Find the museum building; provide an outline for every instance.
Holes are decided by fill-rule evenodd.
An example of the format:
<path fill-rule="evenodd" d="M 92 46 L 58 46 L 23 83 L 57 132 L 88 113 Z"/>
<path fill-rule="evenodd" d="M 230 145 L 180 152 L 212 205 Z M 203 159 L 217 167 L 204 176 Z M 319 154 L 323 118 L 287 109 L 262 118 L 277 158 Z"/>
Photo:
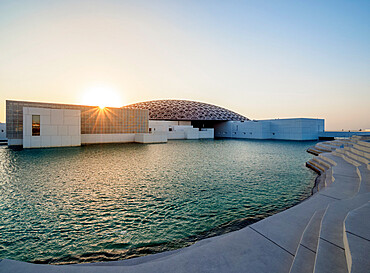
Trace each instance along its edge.
<path fill-rule="evenodd" d="M 303 118 L 263 120 L 252 120 L 232 111 L 215 105 L 199 102 L 184 100 L 157 100 L 138 103 L 129 105 L 119 108 L 78 105 L 6 100 L 6 135 L 8 142 L 8 146 L 20 146 L 24 148 L 32 148 L 78 146 L 87 144 L 136 142 L 141 143 L 162 143 L 172 139 L 203 139 L 224 138 L 261 139 L 304 140 L 318 140 L 318 135 L 324 131 L 324 120 Z"/>

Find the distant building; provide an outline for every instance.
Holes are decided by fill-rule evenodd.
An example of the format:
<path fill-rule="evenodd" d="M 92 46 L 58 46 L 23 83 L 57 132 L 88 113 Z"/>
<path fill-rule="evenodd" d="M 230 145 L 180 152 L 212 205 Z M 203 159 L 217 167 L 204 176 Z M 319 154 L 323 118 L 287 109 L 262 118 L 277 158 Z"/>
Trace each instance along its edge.
<path fill-rule="evenodd" d="M 236 138 L 259 139 L 293 140 L 303 141 L 308 140 L 317 140 L 324 131 L 324 119 L 296 118 L 292 118 L 290 119 L 281 119 L 261 120 L 242 122 L 237 122 L 231 121 L 217 124 L 215 127 L 215 137 Z"/>
<path fill-rule="evenodd" d="M 9 146 L 21 146 L 25 148 L 60 147 L 99 143 L 119 143 L 128 142 L 151 143 L 165 142 L 169 139 L 207 139 L 216 137 L 223 138 L 266 139 L 297 140 L 317 140 L 324 131 L 324 120 L 303 118 L 264 120 L 253 121 L 237 113 L 221 107 L 204 103 L 182 100 L 163 100 L 151 101 L 133 104 L 120 108 L 114 108 L 108 107 L 103 109 L 93 106 L 6 100 L 6 136 Z"/>
<path fill-rule="evenodd" d="M 189 130 L 194 127 L 198 129 L 202 134 L 206 135 L 205 130 L 213 129 L 214 137 L 225 138 L 266 139 L 291 140 L 317 140 L 320 133 L 324 132 L 324 119 L 295 118 L 287 119 L 256 120 L 252 121 L 246 117 L 227 109 L 217 106 L 209 104 L 184 100 L 155 100 L 128 105 L 127 107 L 149 110 L 149 131 L 168 131 L 169 138 L 178 138 L 182 135 L 176 132 Z M 187 125 L 190 129 L 185 129 Z"/>

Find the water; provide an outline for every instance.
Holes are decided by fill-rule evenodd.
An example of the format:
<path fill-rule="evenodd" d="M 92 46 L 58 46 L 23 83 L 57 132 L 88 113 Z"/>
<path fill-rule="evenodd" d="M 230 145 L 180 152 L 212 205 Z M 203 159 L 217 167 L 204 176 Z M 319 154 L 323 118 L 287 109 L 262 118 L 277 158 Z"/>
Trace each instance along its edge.
<path fill-rule="evenodd" d="M 166 144 L 147 145 L 137 144 L 120 144 L 14 151 L 4 147 L 0 147 L 0 257 L 39 263 L 70 263 L 114 260 L 138 256 L 186 246 L 200 239 L 234 230 L 298 203 L 309 195 L 316 175 L 303 165 L 311 156 L 304 151 L 314 143 L 307 142 L 233 140 L 199 140 L 193 141 L 171 141 Z"/>

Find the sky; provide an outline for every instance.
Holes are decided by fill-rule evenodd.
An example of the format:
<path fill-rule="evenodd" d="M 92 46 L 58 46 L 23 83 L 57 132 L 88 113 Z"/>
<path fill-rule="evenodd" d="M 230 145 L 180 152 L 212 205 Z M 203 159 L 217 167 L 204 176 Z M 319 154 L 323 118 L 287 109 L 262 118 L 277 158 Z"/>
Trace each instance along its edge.
<path fill-rule="evenodd" d="M 347 130 L 370 129 L 370 1 L 276 1 L 202 1 L 162 1 L 158 0 L 144 1 L 93 1 L 44 1 L 0 0 L 0 121 L 5 122 L 5 99 L 81 104 L 102 101 L 117 106 L 155 99 L 185 99 L 210 103 L 232 110 L 252 119 L 299 117 L 325 118 L 326 130 Z M 92 102 L 87 102 L 86 97 L 93 98 Z"/>

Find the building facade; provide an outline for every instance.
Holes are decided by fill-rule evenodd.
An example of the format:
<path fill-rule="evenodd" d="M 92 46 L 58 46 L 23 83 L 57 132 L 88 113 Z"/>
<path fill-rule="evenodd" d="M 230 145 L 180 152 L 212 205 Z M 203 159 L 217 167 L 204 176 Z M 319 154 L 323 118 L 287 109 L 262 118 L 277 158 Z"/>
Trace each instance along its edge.
<path fill-rule="evenodd" d="M 157 100 L 133 104 L 128 106 L 130 107 L 149 110 L 149 130 L 162 131 L 167 131 L 168 138 L 180 138 L 187 139 L 186 135 L 180 131 L 188 131 L 189 133 L 197 131 L 199 136 L 210 136 L 211 133 L 215 137 L 222 138 L 264 139 L 291 140 L 296 140 L 300 141 L 307 140 L 317 140 L 324 130 L 324 119 L 297 118 L 285 119 L 255 120 L 251 120 L 233 111 L 217 106 L 205 103 L 183 100 Z"/>
<path fill-rule="evenodd" d="M 85 144 L 134 142 L 145 143 L 158 143 L 165 142 L 169 139 L 210 139 L 215 138 L 267 139 L 288 140 L 317 140 L 324 131 L 324 119 L 299 118 L 262 120 L 251 120 L 239 114 L 219 106 L 198 102 L 182 100 L 161 100 L 138 103 L 119 108 L 108 107 L 103 109 L 93 106 L 20 101 L 6 100 L 6 135 L 9 146 L 20 146 L 28 148 L 78 146 Z"/>
<path fill-rule="evenodd" d="M 236 121 L 229 121 L 216 124 L 215 129 L 215 137 L 230 138 L 257 139 L 293 140 L 299 141 L 312 140 L 318 140 L 320 135 L 324 132 L 324 119 L 296 118 L 292 118 L 290 119 L 282 119 L 260 120 L 242 122 Z"/>
<path fill-rule="evenodd" d="M 100 109 L 99 107 L 78 105 L 48 103 L 17 101 L 6 100 L 6 135 L 9 146 L 22 146 L 26 148 L 77 146 L 84 144 L 122 142 L 131 142 L 135 141 L 135 135 L 148 133 L 148 110 L 125 108 L 108 108 Z"/>

